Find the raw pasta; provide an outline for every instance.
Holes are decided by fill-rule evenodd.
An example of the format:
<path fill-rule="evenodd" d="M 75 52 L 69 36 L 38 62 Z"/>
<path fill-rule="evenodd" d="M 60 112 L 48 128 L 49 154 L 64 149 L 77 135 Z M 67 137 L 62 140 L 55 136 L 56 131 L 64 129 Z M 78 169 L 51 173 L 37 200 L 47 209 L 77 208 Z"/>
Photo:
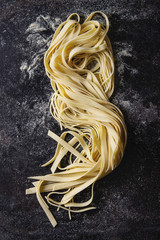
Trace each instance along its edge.
<path fill-rule="evenodd" d="M 67 210 L 71 219 L 71 212 L 81 212 L 94 209 L 90 204 L 92 204 L 94 183 L 115 169 L 122 159 L 127 139 L 127 133 L 123 115 L 119 109 L 109 101 L 114 89 L 114 63 L 111 45 L 107 34 L 109 27 L 109 22 L 107 16 L 101 12 L 92 12 L 83 23 L 80 23 L 80 16 L 75 13 L 69 16 L 67 20 L 58 27 L 55 33 L 49 48 L 46 53 L 44 59 L 44 65 L 54 91 L 50 106 L 50 111 L 53 116 L 60 124 L 61 128 L 67 129 L 60 137 L 49 130 L 48 135 L 58 143 L 54 157 L 43 166 L 51 165 L 51 173 L 44 176 L 29 177 L 38 181 L 33 182 L 34 187 L 27 189 L 25 193 L 29 194 L 36 193 L 37 199 L 54 227 L 56 226 L 57 222 L 49 210 L 48 204 L 50 204 Z M 75 196 L 91 185 L 91 195 L 90 200 L 78 203 L 74 201 Z M 105 20 L 105 27 L 99 21 L 93 19 L 94 15 L 101 15 Z M 55 201 L 53 196 L 57 194 L 62 194 L 61 201 Z M 41 192 L 46 192 L 50 193 L 46 196 L 47 204 L 41 196 Z M 62 167 L 65 155 L 67 156 L 66 165 Z"/>

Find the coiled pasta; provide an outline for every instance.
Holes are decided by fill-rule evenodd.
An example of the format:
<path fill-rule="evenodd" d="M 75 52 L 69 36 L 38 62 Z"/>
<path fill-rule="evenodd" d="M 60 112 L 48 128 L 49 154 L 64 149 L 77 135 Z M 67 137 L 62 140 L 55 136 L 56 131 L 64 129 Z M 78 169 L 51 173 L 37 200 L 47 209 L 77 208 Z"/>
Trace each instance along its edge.
<path fill-rule="evenodd" d="M 114 89 L 114 63 L 111 44 L 107 35 L 109 27 L 109 22 L 107 16 L 101 12 L 93 12 L 88 17 L 81 25 L 79 14 L 71 14 L 68 19 L 59 26 L 55 33 L 49 48 L 45 54 L 44 61 L 46 72 L 51 82 L 52 87 L 54 91 L 50 106 L 50 111 L 54 118 L 59 122 L 61 127 L 67 129 L 60 137 L 51 131 L 47 132 L 49 136 L 58 142 L 56 152 L 53 158 L 43 166 L 51 165 L 51 174 L 43 176 L 30 177 L 39 181 L 33 182 L 34 187 L 27 190 L 27 194 L 36 193 L 37 197 L 53 226 L 57 224 L 55 219 L 49 210 L 48 206 L 39 192 L 50 192 L 45 198 L 49 204 L 68 210 L 70 218 L 72 212 L 80 212 L 93 209 L 95 207 L 89 207 L 93 199 L 93 187 L 95 182 L 115 169 L 122 159 L 127 139 L 127 133 L 123 115 L 119 109 L 109 101 Z M 90 186 L 92 186 L 90 200 L 80 203 L 74 202 L 75 195 Z M 100 14 L 105 20 L 105 27 L 98 21 L 92 19 L 95 14 Z M 58 202 L 53 199 L 53 194 L 63 194 L 62 200 Z M 66 154 L 68 157 L 64 168 L 61 163 Z M 69 141 L 65 140 L 69 135 Z"/>

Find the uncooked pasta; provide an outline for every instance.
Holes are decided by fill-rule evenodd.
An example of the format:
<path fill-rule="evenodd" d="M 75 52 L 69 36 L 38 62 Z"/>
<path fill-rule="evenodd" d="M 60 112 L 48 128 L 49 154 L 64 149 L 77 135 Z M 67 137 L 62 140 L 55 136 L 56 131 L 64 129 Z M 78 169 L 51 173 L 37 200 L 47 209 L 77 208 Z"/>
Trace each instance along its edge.
<path fill-rule="evenodd" d="M 94 185 L 96 181 L 105 176 L 116 168 L 122 159 L 127 139 L 127 133 L 123 115 L 119 109 L 109 101 L 114 89 L 114 62 L 111 45 L 107 34 L 109 27 L 109 22 L 107 16 L 101 12 L 92 12 L 82 24 L 79 15 L 75 13 L 69 16 L 67 20 L 58 27 L 54 35 L 49 48 L 45 54 L 44 61 L 45 69 L 54 91 L 50 106 L 50 111 L 53 116 L 59 123 L 62 129 L 67 129 L 59 136 L 51 131 L 47 132 L 49 136 L 58 143 L 55 154 L 52 159 L 47 162 L 43 166 L 51 165 L 51 173 L 44 176 L 35 176 L 30 178 L 35 180 L 33 183 L 34 187 L 27 189 L 25 193 L 29 194 L 36 193 L 37 199 L 54 227 L 58 224 L 49 209 L 49 204 L 67 210 L 71 219 L 71 212 L 81 212 L 91 210 L 95 208 L 91 205 L 93 198 Z M 85 189 L 91 186 L 91 193 L 90 197 L 87 201 L 81 202 L 75 201 L 75 196 Z M 95 16 L 101 16 L 106 21 L 103 25 L 100 20 L 95 20 Z M 58 193 L 62 196 L 60 201 L 55 200 Z M 44 200 L 41 194 L 43 192 L 48 192 Z"/>

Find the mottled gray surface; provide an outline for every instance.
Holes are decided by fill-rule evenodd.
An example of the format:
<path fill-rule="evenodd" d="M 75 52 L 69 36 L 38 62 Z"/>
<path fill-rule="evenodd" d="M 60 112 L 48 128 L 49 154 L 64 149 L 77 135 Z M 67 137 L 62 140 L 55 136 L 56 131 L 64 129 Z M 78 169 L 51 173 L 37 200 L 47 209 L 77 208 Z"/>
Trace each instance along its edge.
<path fill-rule="evenodd" d="M 68 0 L 46 1 L 17 0 L 13 1 L 0 1 L 0 99 L 1 112 L 0 121 L 1 132 L 0 141 L 1 145 L 0 192 L 0 240 L 26 240 L 77 239 L 146 240 L 160 240 L 160 227 L 158 194 L 160 185 L 159 149 L 160 137 L 159 129 L 160 111 L 160 100 L 159 96 L 160 80 L 160 37 L 159 26 L 160 22 L 159 1 L 123 1 L 117 0 L 100 1 Z M 25 189 L 31 186 L 28 176 L 45 174 L 49 172 L 49 168 L 40 168 L 41 164 L 47 161 L 54 153 L 56 143 L 47 137 L 48 128 L 60 135 L 60 129 L 58 123 L 49 115 L 49 100 L 52 92 L 49 81 L 44 72 L 43 55 L 57 26 L 72 12 L 77 12 L 84 16 L 95 10 L 101 10 L 109 15 L 110 25 L 109 36 L 111 40 L 114 52 L 116 69 L 115 90 L 111 101 L 121 108 L 124 114 L 128 130 L 128 142 L 123 160 L 119 167 L 112 173 L 98 182 L 95 187 L 95 195 L 93 203 L 97 208 L 95 211 L 72 215 L 72 221 L 68 221 L 68 214 L 62 210 L 57 212 L 55 208 L 51 208 L 59 224 L 54 230 L 38 203 L 35 196 L 25 196 Z"/>

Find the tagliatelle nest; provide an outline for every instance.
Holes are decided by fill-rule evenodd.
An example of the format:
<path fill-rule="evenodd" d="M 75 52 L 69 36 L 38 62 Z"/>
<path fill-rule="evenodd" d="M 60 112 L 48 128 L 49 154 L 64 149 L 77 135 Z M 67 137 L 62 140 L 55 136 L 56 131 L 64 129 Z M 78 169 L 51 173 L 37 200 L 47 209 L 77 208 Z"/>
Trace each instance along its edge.
<path fill-rule="evenodd" d="M 39 202 L 54 227 L 57 223 L 49 210 L 48 205 L 41 196 L 41 192 L 50 192 L 45 198 L 49 204 L 68 210 L 70 218 L 72 212 L 81 212 L 93 209 L 95 207 L 89 207 L 93 199 L 93 187 L 95 182 L 109 173 L 119 164 L 122 159 L 127 139 L 127 133 L 123 115 L 119 109 L 108 101 L 114 90 L 114 63 L 111 45 L 107 35 L 109 27 L 109 22 L 107 16 L 101 12 L 94 12 L 80 25 L 80 18 L 78 14 L 73 14 L 64 22 L 59 26 L 55 33 L 51 44 L 44 57 L 44 61 L 46 72 L 51 82 L 54 92 L 51 103 L 50 110 L 54 118 L 59 122 L 61 127 L 70 129 L 59 136 L 49 130 L 48 135 L 58 142 L 56 152 L 53 158 L 43 166 L 51 165 L 51 173 L 44 176 L 29 177 L 39 181 L 33 182 L 34 187 L 26 190 L 26 194 L 36 193 Z M 74 202 L 75 195 L 82 191 L 92 185 L 91 196 L 89 200 L 81 203 Z M 95 14 L 100 14 L 106 21 L 105 27 L 98 21 L 92 19 Z M 62 199 L 58 202 L 53 199 L 54 194 L 63 194 Z M 61 165 L 62 160 L 67 153 L 68 159 L 67 164 L 64 168 Z M 66 135 L 70 135 L 70 141 L 66 141 Z M 73 20 L 74 16 L 78 20 Z M 60 191 L 65 189 L 65 192 Z"/>

